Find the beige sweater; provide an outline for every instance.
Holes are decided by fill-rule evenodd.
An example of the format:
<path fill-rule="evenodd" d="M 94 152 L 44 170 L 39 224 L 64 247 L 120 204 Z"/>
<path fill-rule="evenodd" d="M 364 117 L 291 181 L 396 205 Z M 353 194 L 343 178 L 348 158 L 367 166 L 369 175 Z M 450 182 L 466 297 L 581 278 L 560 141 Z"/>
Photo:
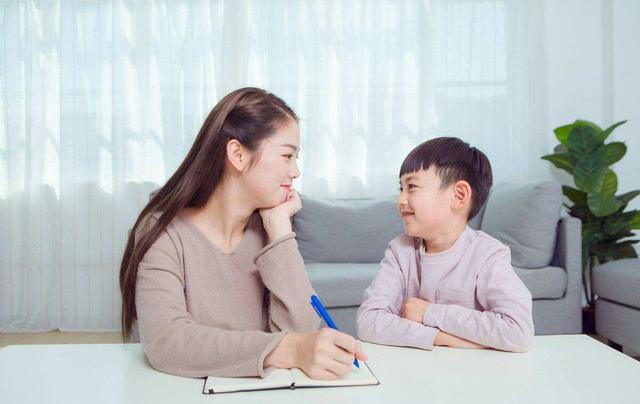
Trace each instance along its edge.
<path fill-rule="evenodd" d="M 275 348 L 287 331 L 304 332 L 318 329 L 320 321 L 310 304 L 310 295 L 314 293 L 308 278 L 293 233 L 265 245 L 267 239 L 258 213 L 251 217 L 242 239 L 232 254 L 226 254 L 219 249 L 188 219 L 179 214 L 166 228 L 145 255 L 138 268 L 136 291 L 136 303 L 139 331 L 144 350 L 152 366 L 160 371 L 188 377 L 223 376 L 264 376 L 263 359 Z"/>

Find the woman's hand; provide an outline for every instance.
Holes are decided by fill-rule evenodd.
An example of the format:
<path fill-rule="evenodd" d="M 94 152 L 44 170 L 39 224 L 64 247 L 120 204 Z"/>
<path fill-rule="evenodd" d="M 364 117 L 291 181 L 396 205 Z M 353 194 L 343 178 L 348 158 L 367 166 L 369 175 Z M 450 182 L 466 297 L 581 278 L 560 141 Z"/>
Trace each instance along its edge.
<path fill-rule="evenodd" d="M 263 225 L 271 242 L 291 232 L 292 230 L 290 218 L 302 208 L 302 204 L 299 195 L 296 190 L 291 190 L 286 200 L 282 203 L 272 208 L 260 209 L 259 212 L 263 222 Z"/>
<path fill-rule="evenodd" d="M 434 345 L 441 346 L 447 346 L 455 348 L 470 349 L 484 349 L 487 347 L 447 333 L 440 330 L 434 341 Z"/>
<path fill-rule="evenodd" d="M 324 328 L 318 331 L 304 334 L 298 346 L 298 363 L 300 368 L 309 376 L 316 379 L 325 379 L 329 380 L 338 379 L 350 373 L 353 368 L 354 358 L 361 360 L 368 360 L 367 356 L 363 352 L 361 345 L 356 339 L 351 336 L 329 328 Z"/>
<path fill-rule="evenodd" d="M 310 377 L 315 379 L 332 380 L 339 379 L 352 371 L 354 358 L 364 361 L 368 359 L 362 350 L 361 343 L 351 336 L 329 328 L 324 328 L 317 331 L 300 334 L 288 333 L 281 342 L 264 360 L 264 367 L 272 366 L 284 368 L 296 367 L 301 369 Z"/>

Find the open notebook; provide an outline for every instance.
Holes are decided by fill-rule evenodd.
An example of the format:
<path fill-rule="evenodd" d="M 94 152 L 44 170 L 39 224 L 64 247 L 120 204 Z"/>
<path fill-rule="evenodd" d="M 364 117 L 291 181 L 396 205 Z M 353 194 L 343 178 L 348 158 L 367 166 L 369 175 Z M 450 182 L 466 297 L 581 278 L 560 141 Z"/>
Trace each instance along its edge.
<path fill-rule="evenodd" d="M 263 378 L 254 377 L 244 378 L 212 377 L 207 377 L 204 384 L 203 394 L 211 394 L 274 389 L 290 389 L 310 387 L 330 387 L 353 386 L 378 385 L 379 382 L 366 363 L 361 361 L 359 368 L 354 367 L 352 372 L 340 379 L 336 380 L 318 380 L 308 377 L 304 372 L 299 369 L 276 369 L 270 372 L 267 377 Z"/>

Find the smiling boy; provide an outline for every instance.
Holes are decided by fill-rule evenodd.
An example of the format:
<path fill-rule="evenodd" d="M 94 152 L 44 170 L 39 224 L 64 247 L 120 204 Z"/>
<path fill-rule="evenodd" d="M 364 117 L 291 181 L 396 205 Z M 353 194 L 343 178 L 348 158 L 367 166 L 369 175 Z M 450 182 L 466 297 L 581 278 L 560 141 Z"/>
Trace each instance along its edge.
<path fill-rule="evenodd" d="M 456 138 L 442 137 L 423 142 L 407 156 L 400 170 L 400 194 L 396 200 L 406 233 L 392 240 L 381 263 L 380 272 L 367 290 L 357 316 L 358 334 L 361 339 L 375 343 L 431 349 L 436 345 L 464 348 L 493 348 L 506 351 L 523 352 L 528 350 L 534 332 L 531 294 L 511 267 L 510 248 L 481 231 L 472 230 L 467 224 L 480 210 L 486 201 L 492 184 L 491 166 L 486 156 L 479 150 Z"/>

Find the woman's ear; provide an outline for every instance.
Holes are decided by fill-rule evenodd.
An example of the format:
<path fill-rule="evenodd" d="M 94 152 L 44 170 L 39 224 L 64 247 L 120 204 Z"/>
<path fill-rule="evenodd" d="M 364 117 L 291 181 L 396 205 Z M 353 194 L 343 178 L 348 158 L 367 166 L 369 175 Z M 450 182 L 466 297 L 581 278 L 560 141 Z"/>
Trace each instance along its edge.
<path fill-rule="evenodd" d="M 227 157 L 231 164 L 237 171 L 241 172 L 245 171 L 249 164 L 249 157 L 247 149 L 236 139 L 231 139 L 227 144 L 226 149 L 227 153 Z"/>
<path fill-rule="evenodd" d="M 458 180 L 454 185 L 454 199 L 453 204 L 454 208 L 459 209 L 470 208 L 471 202 L 472 190 L 469 183 L 463 180 Z"/>

